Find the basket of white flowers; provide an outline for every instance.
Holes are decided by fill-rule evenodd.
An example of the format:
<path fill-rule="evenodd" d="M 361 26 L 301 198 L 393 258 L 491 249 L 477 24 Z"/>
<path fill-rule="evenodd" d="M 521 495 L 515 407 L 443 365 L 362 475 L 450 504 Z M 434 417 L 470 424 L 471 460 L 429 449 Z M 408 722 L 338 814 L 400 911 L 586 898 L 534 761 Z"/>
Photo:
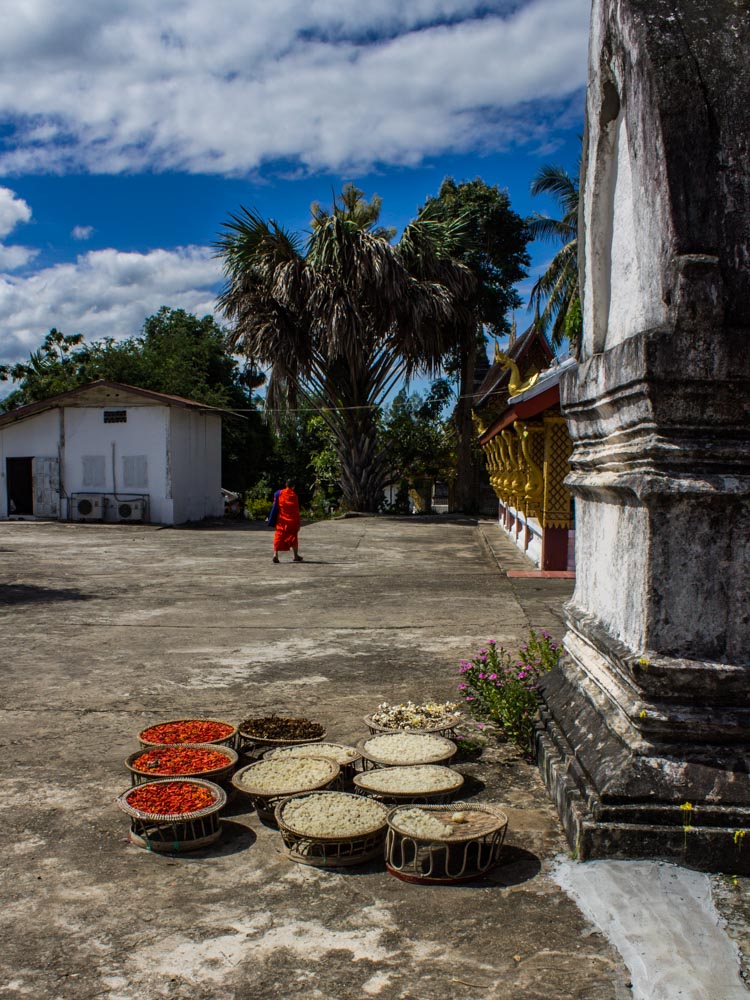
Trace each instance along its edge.
<path fill-rule="evenodd" d="M 377 857 L 382 859 L 386 832 L 387 808 L 380 803 L 362 796 L 339 791 L 325 791 L 287 798 L 276 806 L 275 817 L 289 858 L 295 862 L 321 867 L 347 867 L 364 863 Z"/>
<path fill-rule="evenodd" d="M 405 703 L 391 704 L 383 701 L 374 712 L 364 717 L 364 721 L 372 734 L 408 731 L 436 734 L 451 738 L 462 719 L 458 703 L 450 702 L 427 702 L 420 704 L 409 701 Z"/>

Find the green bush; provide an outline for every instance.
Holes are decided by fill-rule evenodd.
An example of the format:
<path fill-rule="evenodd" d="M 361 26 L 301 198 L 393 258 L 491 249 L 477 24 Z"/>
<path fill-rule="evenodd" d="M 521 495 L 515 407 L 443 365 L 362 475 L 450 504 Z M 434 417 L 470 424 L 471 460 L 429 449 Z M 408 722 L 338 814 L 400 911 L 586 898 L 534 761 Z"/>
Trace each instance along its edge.
<path fill-rule="evenodd" d="M 492 640 L 470 661 L 461 661 L 459 668 L 460 681 L 458 689 L 470 714 L 477 719 L 494 723 L 503 729 L 506 735 L 527 754 L 532 750 L 533 724 L 538 705 L 537 685 L 540 679 L 559 662 L 561 650 L 548 633 L 542 632 L 540 637 L 531 629 L 528 641 L 517 654 L 513 654 Z"/>
<path fill-rule="evenodd" d="M 248 499 L 246 502 L 246 508 L 248 516 L 251 520 L 267 520 L 271 510 L 272 504 L 272 500 L 262 499 Z"/>

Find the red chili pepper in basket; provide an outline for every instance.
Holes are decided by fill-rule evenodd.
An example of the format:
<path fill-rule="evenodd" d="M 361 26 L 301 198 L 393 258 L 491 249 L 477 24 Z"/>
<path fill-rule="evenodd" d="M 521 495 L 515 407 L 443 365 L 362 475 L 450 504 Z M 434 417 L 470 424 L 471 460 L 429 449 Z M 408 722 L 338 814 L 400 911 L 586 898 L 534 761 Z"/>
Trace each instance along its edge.
<path fill-rule="evenodd" d="M 149 743 L 175 744 L 180 743 L 203 743 L 212 742 L 229 737 L 235 727 L 225 723 L 202 720 L 182 720 L 153 726 L 141 732 L 141 739 Z"/>
<path fill-rule="evenodd" d="M 208 788 L 187 782 L 165 782 L 165 783 L 141 785 L 132 790 L 126 797 L 129 805 L 142 811 L 159 815 L 182 814 L 196 811 L 211 805 L 215 802 L 214 796 Z"/>
<path fill-rule="evenodd" d="M 133 762 L 131 766 L 140 771 L 157 775 L 188 775 L 208 772 L 227 766 L 230 762 L 227 756 L 216 750 L 193 748 L 176 745 L 147 751 L 138 756 Z"/>

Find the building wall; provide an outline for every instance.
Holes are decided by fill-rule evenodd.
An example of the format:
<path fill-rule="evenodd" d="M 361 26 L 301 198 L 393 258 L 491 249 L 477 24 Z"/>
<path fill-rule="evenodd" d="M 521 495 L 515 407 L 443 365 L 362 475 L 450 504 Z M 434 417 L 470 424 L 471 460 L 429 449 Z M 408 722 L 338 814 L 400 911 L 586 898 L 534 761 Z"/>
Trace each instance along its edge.
<path fill-rule="evenodd" d="M 0 518 L 8 517 L 6 457 L 46 458 L 59 460 L 61 502 L 58 516 L 68 518 L 70 496 L 77 493 L 104 494 L 110 498 L 108 519 L 117 520 L 115 499 L 129 499 L 145 493 L 149 498 L 149 519 L 155 523 L 178 523 L 224 513 L 221 495 L 221 416 L 154 404 L 126 404 L 118 401 L 105 407 L 77 405 L 46 411 L 0 429 Z M 104 409 L 126 410 L 126 422 L 104 423 Z M 40 469 L 48 468 L 50 463 L 35 463 Z"/>
<path fill-rule="evenodd" d="M 173 511 L 174 523 L 200 520 L 206 517 L 223 516 L 224 505 L 221 493 L 221 416 L 214 414 L 203 414 L 190 410 L 172 408 L 170 412 L 169 439 L 171 494 L 173 498 Z"/>
<path fill-rule="evenodd" d="M 110 495 L 113 500 L 128 499 L 145 493 L 149 498 L 149 520 L 158 523 L 171 523 L 172 506 L 167 475 L 166 443 L 169 408 L 161 405 L 116 405 L 110 406 L 71 406 L 62 409 L 64 442 L 63 446 L 62 483 L 67 496 L 77 493 L 100 493 Z M 104 423 L 104 410 L 125 410 L 127 417 L 125 423 Z"/>
<path fill-rule="evenodd" d="M 6 467 L 6 458 L 58 458 L 58 431 L 59 419 L 56 411 L 48 411 L 0 430 L 0 518 L 6 518 L 8 514 L 8 497 Z"/>

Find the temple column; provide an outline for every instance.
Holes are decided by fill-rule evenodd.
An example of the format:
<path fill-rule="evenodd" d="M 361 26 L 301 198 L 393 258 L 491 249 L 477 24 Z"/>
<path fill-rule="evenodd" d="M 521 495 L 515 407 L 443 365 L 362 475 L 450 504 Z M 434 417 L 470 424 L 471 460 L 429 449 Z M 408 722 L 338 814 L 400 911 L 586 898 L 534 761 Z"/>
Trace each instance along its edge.
<path fill-rule="evenodd" d="M 540 766 L 577 857 L 666 857 L 701 869 L 750 873 L 750 546 L 750 235 L 750 175 L 748 171 L 750 18 L 745 5 L 729 0 L 694 0 L 689 16 L 677 0 L 593 0 L 579 256 L 582 269 L 584 332 L 579 366 L 562 376 L 561 403 L 574 444 L 568 484 L 576 497 L 576 588 L 567 610 L 566 658 L 545 682 L 537 744 Z"/>

